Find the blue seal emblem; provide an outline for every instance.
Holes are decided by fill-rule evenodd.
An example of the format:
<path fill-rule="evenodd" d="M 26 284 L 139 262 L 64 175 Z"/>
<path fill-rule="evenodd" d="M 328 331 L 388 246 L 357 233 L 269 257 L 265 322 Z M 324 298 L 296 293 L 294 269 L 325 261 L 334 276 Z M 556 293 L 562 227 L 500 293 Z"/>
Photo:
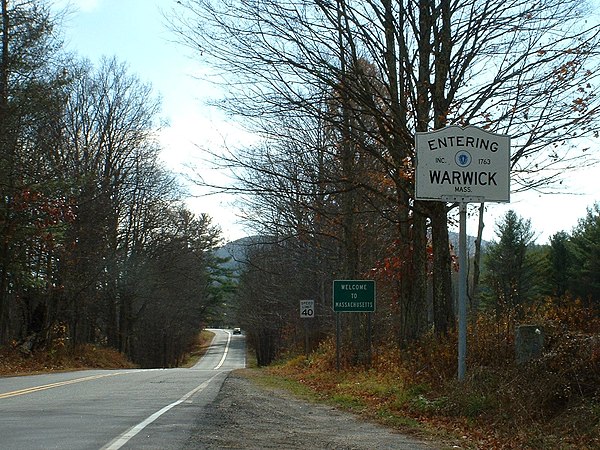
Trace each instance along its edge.
<path fill-rule="evenodd" d="M 455 156 L 455 161 L 458 166 L 463 167 L 467 167 L 471 164 L 472 160 L 470 153 L 464 150 L 460 150 L 462 151 L 457 152 Z"/>

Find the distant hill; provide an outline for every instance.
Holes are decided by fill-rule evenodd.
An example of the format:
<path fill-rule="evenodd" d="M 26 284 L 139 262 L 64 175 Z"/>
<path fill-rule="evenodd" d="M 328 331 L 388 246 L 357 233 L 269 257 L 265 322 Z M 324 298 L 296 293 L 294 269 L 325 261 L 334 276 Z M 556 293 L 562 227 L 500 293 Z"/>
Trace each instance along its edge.
<path fill-rule="evenodd" d="M 228 260 L 220 265 L 227 269 L 232 270 L 235 274 L 239 274 L 243 266 L 247 260 L 247 251 L 253 246 L 261 243 L 261 238 L 258 236 L 249 236 L 232 241 L 227 243 L 221 247 L 217 248 L 214 253 L 216 257 Z"/>
<path fill-rule="evenodd" d="M 459 233 L 453 232 L 449 232 L 449 238 L 450 242 L 454 249 L 454 251 L 458 256 L 459 246 Z M 469 256 L 473 256 L 475 251 L 475 245 L 476 237 L 467 235 L 467 251 Z M 490 243 L 484 240 L 482 243 L 482 250 L 484 250 Z"/>

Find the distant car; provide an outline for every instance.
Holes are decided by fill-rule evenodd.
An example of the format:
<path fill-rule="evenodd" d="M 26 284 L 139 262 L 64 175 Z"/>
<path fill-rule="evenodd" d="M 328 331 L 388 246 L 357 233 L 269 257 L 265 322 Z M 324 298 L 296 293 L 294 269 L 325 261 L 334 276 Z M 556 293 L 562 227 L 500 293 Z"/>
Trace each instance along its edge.
<path fill-rule="evenodd" d="M 233 334 L 235 335 L 236 334 L 241 334 L 241 329 L 239 327 L 235 327 L 233 330 Z"/>

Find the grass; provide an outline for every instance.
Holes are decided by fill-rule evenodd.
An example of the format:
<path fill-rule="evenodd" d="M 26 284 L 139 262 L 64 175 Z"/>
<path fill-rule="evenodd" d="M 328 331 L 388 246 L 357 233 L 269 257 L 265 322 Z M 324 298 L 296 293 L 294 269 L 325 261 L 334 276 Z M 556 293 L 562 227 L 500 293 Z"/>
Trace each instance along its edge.
<path fill-rule="evenodd" d="M 13 376 L 52 372 L 105 368 L 115 369 L 136 367 L 121 353 L 113 349 L 86 344 L 72 348 L 59 346 L 50 350 L 36 352 L 32 354 L 23 354 L 16 348 L 10 346 L 0 347 L 0 376 Z"/>
<path fill-rule="evenodd" d="M 255 368 L 241 369 L 235 372 L 242 374 L 247 378 L 251 379 L 254 383 L 271 390 L 288 392 L 299 398 L 309 401 L 315 402 L 319 400 L 318 393 L 301 383 L 299 383 L 294 380 L 283 377 L 271 376 L 267 371 L 253 367 Z"/>

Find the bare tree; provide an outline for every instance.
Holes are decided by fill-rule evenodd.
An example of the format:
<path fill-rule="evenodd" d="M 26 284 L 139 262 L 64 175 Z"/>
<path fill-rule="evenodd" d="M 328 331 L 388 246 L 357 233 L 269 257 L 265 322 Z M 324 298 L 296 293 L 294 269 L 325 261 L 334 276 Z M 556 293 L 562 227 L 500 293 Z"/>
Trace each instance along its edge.
<path fill-rule="evenodd" d="M 94 339 L 95 321 L 100 319 L 106 329 L 109 344 L 118 349 L 118 252 L 119 222 L 126 209 L 126 186 L 140 172 L 136 171 L 144 161 L 154 161 L 159 151 L 154 136 L 156 116 L 160 105 L 151 97 L 151 88 L 127 73 L 126 66 L 112 59 L 102 61 L 98 69 L 94 70 L 89 63 L 75 64 L 70 67 L 70 88 L 64 110 L 63 145 L 55 155 L 54 163 L 61 168 L 64 177 L 74 181 L 74 205 L 77 210 L 76 220 L 70 230 L 70 241 L 78 243 L 64 259 L 65 297 L 71 304 L 71 330 L 74 342 L 86 342 Z"/>

